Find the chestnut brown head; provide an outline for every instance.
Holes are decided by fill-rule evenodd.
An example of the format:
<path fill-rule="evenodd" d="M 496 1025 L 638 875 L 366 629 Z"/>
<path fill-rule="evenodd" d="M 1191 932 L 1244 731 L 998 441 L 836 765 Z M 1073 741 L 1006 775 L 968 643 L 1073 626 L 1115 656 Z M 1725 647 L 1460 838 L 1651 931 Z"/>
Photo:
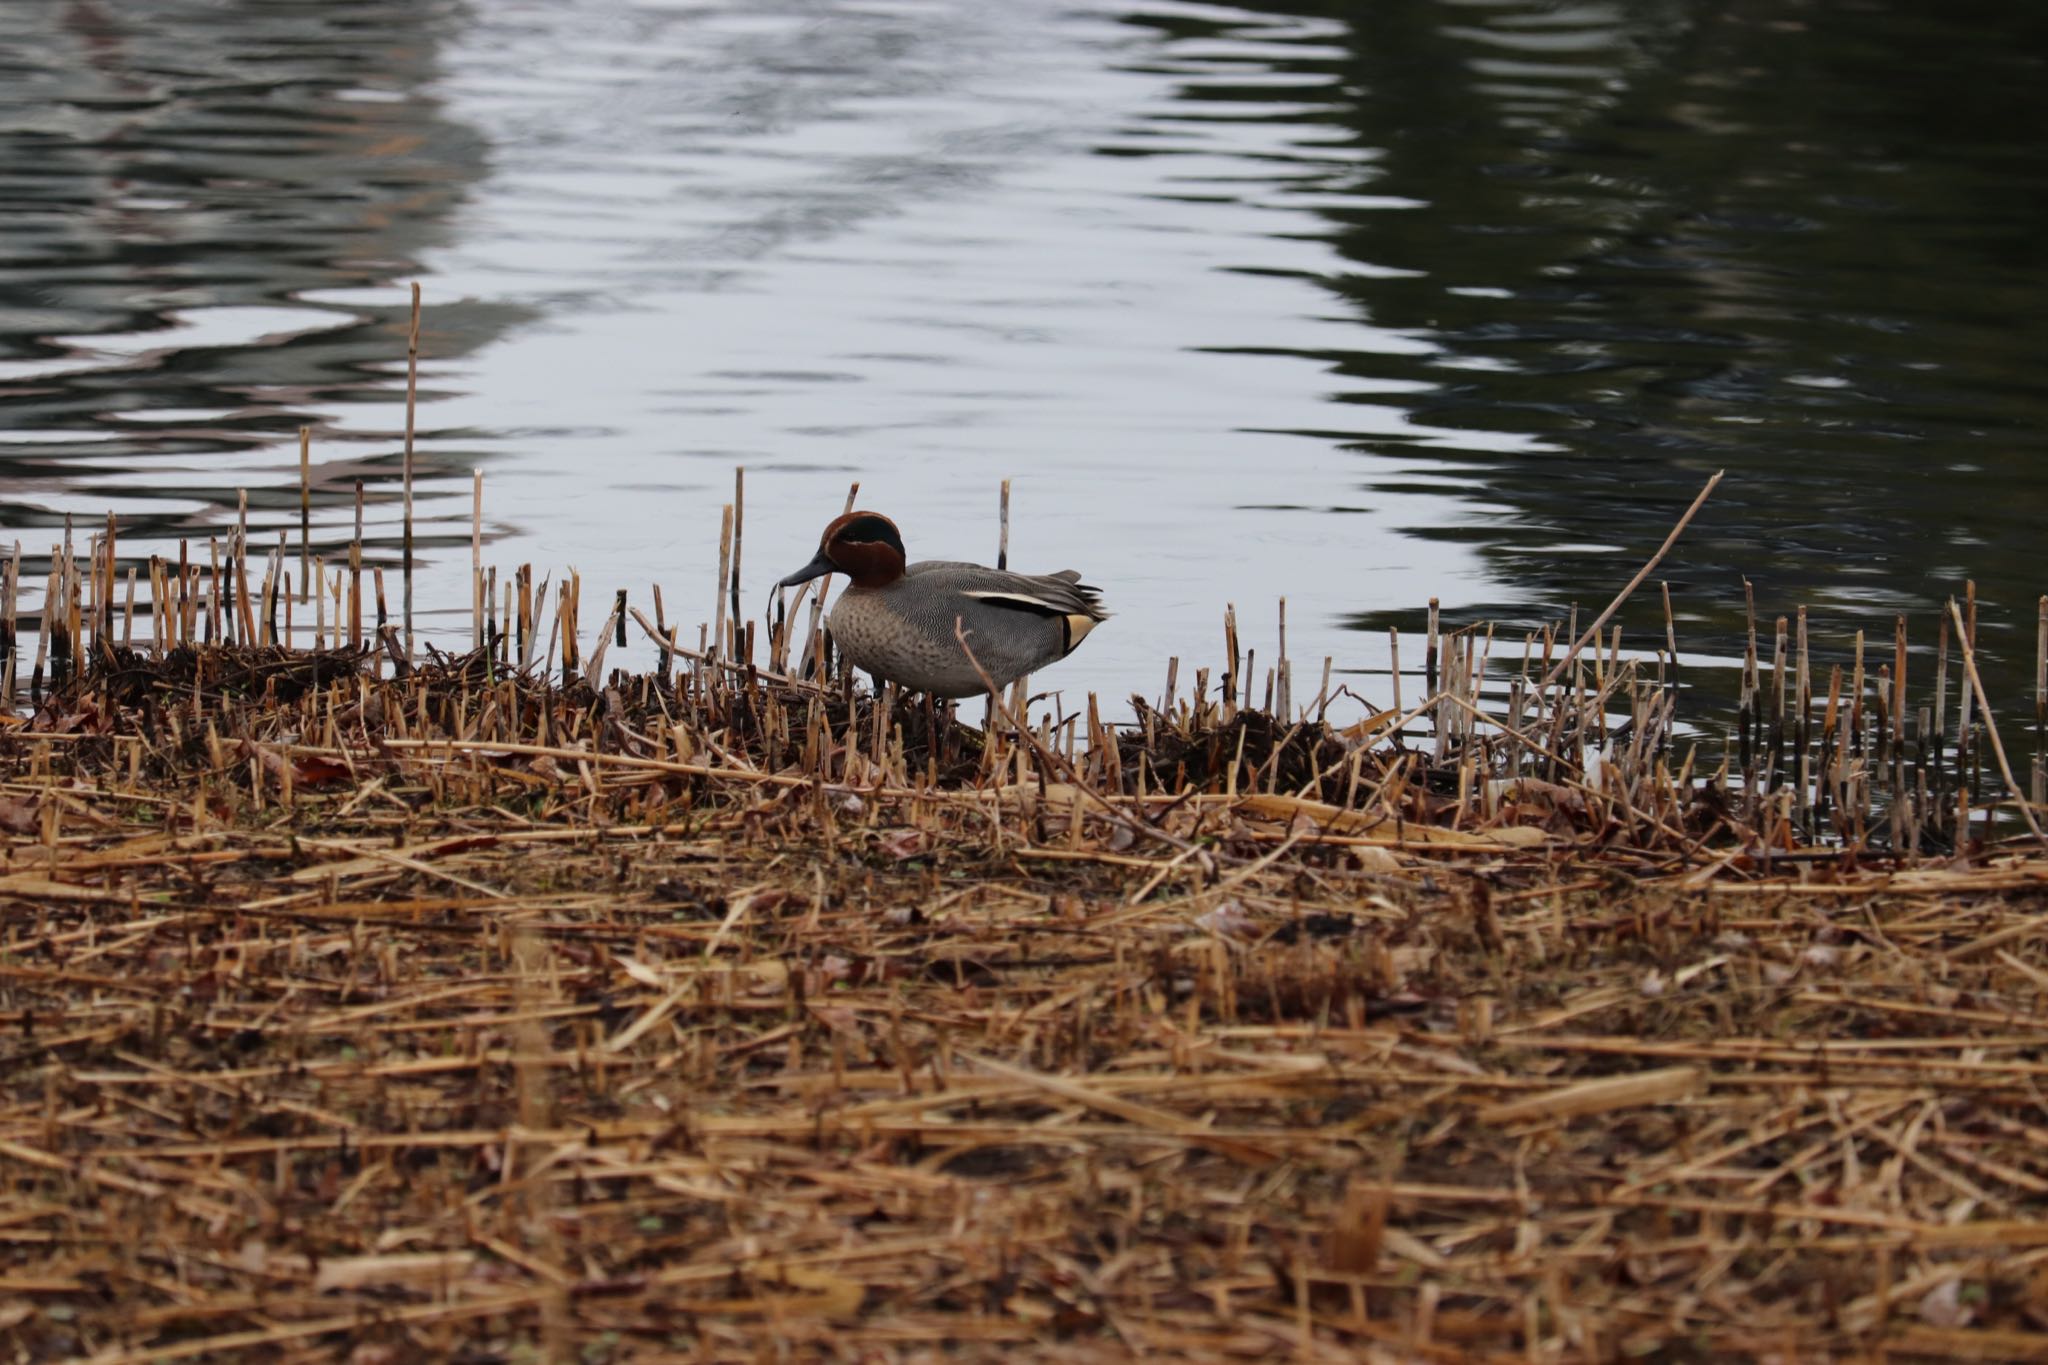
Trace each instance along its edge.
<path fill-rule="evenodd" d="M 817 554 L 801 569 L 778 582 L 776 588 L 792 586 L 833 572 L 845 573 L 857 587 L 880 588 L 903 576 L 906 565 L 906 554 L 898 529 L 889 518 L 872 512 L 854 511 L 837 518 L 825 528 Z"/>

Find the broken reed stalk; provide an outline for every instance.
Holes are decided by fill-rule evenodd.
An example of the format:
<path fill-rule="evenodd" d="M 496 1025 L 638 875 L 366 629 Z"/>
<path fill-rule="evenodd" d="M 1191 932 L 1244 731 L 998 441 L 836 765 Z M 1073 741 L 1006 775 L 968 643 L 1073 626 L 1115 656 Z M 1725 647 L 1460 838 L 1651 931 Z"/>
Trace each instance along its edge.
<path fill-rule="evenodd" d="M 1291 699 L 1291 669 L 1287 646 L 1287 599 L 1283 596 L 1278 599 L 1277 611 L 1278 649 L 1276 671 L 1277 700 L 1268 708 L 1283 723 L 1289 723 L 1293 719 Z"/>
<path fill-rule="evenodd" d="M 238 591 L 238 566 L 246 554 L 248 510 L 247 488 L 237 488 L 237 520 L 230 536 L 220 582 L 223 592 L 223 639 L 229 643 L 245 644 L 250 642 L 248 633 L 242 629 L 243 596 Z"/>
<path fill-rule="evenodd" d="M 1958 766 L 1967 764 L 1974 746 L 1973 729 L 1973 689 L 1968 685 L 1967 674 L 1958 689 L 1957 728 L 1955 749 Z M 1948 616 L 1955 621 L 1960 647 L 1966 660 L 1973 650 L 1976 631 L 1975 585 L 1973 580 L 1966 580 L 1965 591 L 1967 605 L 1960 616 L 1953 609 L 1953 600 Z"/>
<path fill-rule="evenodd" d="M 673 662 L 674 641 L 666 621 L 662 592 L 658 583 L 650 587 L 655 616 L 655 627 L 650 633 L 657 646 L 657 676 L 665 689 L 668 682 Z"/>
<path fill-rule="evenodd" d="M 2033 807 L 2013 774 L 1977 669 L 1973 644 L 1974 629 L 1965 629 L 1963 618 L 1954 600 L 1948 601 L 1948 612 L 1955 622 L 1962 645 L 1962 656 L 1970 692 L 1974 694 L 1982 710 L 1985 729 L 1990 739 L 2000 774 L 2005 783 L 2010 800 L 2017 805 L 2029 830 L 2037 841 L 2048 844 L 2048 839 L 2036 817 Z M 1959 828 L 1957 836 L 1960 841 L 1967 832 Z"/>
<path fill-rule="evenodd" d="M 0 706 L 10 707 L 14 704 L 19 633 L 18 628 L 18 603 L 21 551 L 20 541 L 15 540 L 8 560 L 0 566 Z"/>
<path fill-rule="evenodd" d="M 104 579 L 98 600 L 99 606 L 95 628 L 96 638 L 103 639 L 110 634 L 113 620 L 113 589 L 118 577 L 118 553 L 119 535 L 117 519 L 111 509 L 107 514 L 103 541 Z"/>
<path fill-rule="evenodd" d="M 2038 805 L 2048 806 L 2048 593 L 2037 600 L 2037 651 L 2035 681 L 2035 750 L 2033 758 L 2032 800 Z"/>
<path fill-rule="evenodd" d="M 723 657 L 731 657 L 732 651 L 725 647 L 727 632 L 727 585 L 730 577 L 734 526 L 734 508 L 729 502 L 722 507 L 718 568 L 714 585 L 714 614 L 711 632 L 711 651 Z"/>
<path fill-rule="evenodd" d="M 473 492 L 471 545 L 472 555 L 472 614 L 473 630 L 472 649 L 482 649 L 485 645 L 485 625 L 490 605 L 485 593 L 484 568 L 481 555 L 484 483 L 483 471 L 478 467 L 473 469 Z"/>
<path fill-rule="evenodd" d="M 624 644 L 624 625 L 627 607 L 625 590 L 618 590 L 611 612 L 599 629 L 587 664 L 583 670 L 584 683 L 595 692 L 601 691 L 604 685 L 604 661 L 616 633 L 620 643 Z"/>
<path fill-rule="evenodd" d="M 1658 549 L 1606 608 L 1571 646 L 1542 681 L 1542 686 L 1548 687 L 1557 681 L 1589 640 L 1596 640 L 1605 624 L 1666 556 L 1687 526 L 1723 478 L 1725 471 L 1717 471 L 1708 481 L 1672 529 Z"/>
<path fill-rule="evenodd" d="M 1010 529 L 1011 481 L 1006 478 L 1001 481 L 999 500 L 999 543 L 996 568 L 1000 571 L 1007 570 Z"/>
<path fill-rule="evenodd" d="M 310 523 L 310 427 L 300 426 L 299 431 L 300 554 L 300 594 L 302 603 L 313 586 L 311 578 Z"/>
<path fill-rule="evenodd" d="M 2048 747 L 2048 594 L 2044 594 L 2037 601 L 2037 652 L 2035 681 L 2037 742 Z M 18 561 L 19 546 L 17 541 L 15 552 Z"/>
<path fill-rule="evenodd" d="M 1400 689 L 1399 639 L 1398 628 L 1389 627 L 1389 670 L 1391 697 L 1390 709 L 1396 713 L 1401 712 Z"/>
<path fill-rule="evenodd" d="M 568 687 L 578 673 L 580 659 L 580 574 L 572 569 L 561 587 L 557 616 L 561 645 L 562 673 L 562 686 Z"/>
<path fill-rule="evenodd" d="M 1672 686 L 1677 686 L 1679 671 L 1679 662 L 1675 637 L 1675 624 L 1668 581 L 1660 580 L 1659 584 L 1665 627 L 1666 652 Z"/>
<path fill-rule="evenodd" d="M 741 559 L 744 511 L 744 467 L 736 467 L 734 473 L 734 494 L 731 523 L 731 558 L 729 588 L 729 617 L 734 638 L 728 652 L 738 659 L 742 624 L 745 619 L 741 609 Z"/>
<path fill-rule="evenodd" d="M 246 538 L 237 537 L 241 540 L 238 553 L 231 558 L 228 566 L 231 579 L 232 602 L 237 625 L 235 642 L 244 645 L 258 643 L 257 618 L 256 608 L 252 606 L 246 559 Z"/>
<path fill-rule="evenodd" d="M 1226 670 L 1222 677 L 1221 690 L 1223 705 L 1223 718 L 1226 723 L 1234 719 L 1237 709 L 1238 675 L 1240 654 L 1234 603 L 1226 603 L 1224 622 Z"/>
<path fill-rule="evenodd" d="M 365 493 L 363 480 L 357 479 L 354 485 L 354 526 L 349 552 L 349 633 L 348 640 L 350 648 L 360 648 L 363 640 L 363 595 L 362 588 Z"/>
<path fill-rule="evenodd" d="M 1424 679 L 1426 692 L 1433 694 L 1437 692 L 1439 675 L 1439 655 L 1441 646 L 1439 598 L 1433 596 L 1428 600 L 1427 608 L 1424 656 Z"/>
<path fill-rule="evenodd" d="M 419 342 L 421 326 L 421 287 L 416 281 L 411 284 L 411 307 L 407 346 L 407 379 L 402 478 L 403 486 L 403 588 L 404 640 L 407 663 L 414 657 L 414 585 L 415 563 L 414 514 L 415 436 Z"/>

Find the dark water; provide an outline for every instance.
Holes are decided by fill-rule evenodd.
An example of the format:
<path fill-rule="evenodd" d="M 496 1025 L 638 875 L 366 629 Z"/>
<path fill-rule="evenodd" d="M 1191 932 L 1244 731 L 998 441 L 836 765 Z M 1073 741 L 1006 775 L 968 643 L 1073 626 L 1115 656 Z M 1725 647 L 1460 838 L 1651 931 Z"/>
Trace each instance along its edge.
<path fill-rule="evenodd" d="M 492 560 L 580 568 L 589 582 L 710 604 L 718 509 L 745 464 L 749 595 L 799 562 L 852 479 L 932 557 L 992 556 L 996 482 L 1017 480 L 1016 564 L 1085 569 L 1121 614 L 1049 681 L 1116 694 L 1155 686 L 1168 654 L 1212 661 L 1227 600 L 1266 653 L 1280 595 L 1297 658 L 1383 667 L 1386 625 L 1412 626 L 1432 594 L 1454 618 L 1537 622 L 1607 600 L 1714 469 L 1729 477 L 1667 567 L 1685 646 L 1706 658 L 1737 653 L 1746 577 L 1766 618 L 1807 603 L 1824 659 L 1907 611 L 1927 644 L 1941 600 L 1975 576 L 2000 699 L 2021 702 L 2044 568 L 2048 167 L 2040 114 L 2048 36 L 2036 6 L 1875 3 L 1369 3 L 1320 6 L 730 3 L 306 3 L 169 0 L 138 7 L 0 0 L 0 520 L 38 568 L 65 515 L 122 517 L 124 551 L 144 555 L 224 528 L 244 487 L 258 528 L 296 523 L 296 428 L 314 427 L 317 541 L 340 544 L 356 479 L 368 481 L 375 536 L 392 543 L 407 281 L 426 287 L 420 454 L 436 627 L 466 641 L 468 478 L 486 469 Z"/>

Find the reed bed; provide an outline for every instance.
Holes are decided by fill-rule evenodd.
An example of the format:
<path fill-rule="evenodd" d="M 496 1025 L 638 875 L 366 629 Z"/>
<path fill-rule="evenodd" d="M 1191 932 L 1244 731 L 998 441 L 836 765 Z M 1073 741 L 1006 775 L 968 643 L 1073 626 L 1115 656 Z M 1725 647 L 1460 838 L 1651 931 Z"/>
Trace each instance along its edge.
<path fill-rule="evenodd" d="M 53 563 L 30 688 L 0 738 L 0 1342 L 22 1359 L 269 1361 L 1068 1358 L 1465 1360 L 2039 1358 L 2047 1354 L 2047 853 L 2005 767 L 1961 606 L 1945 661 L 1909 707 L 1903 634 L 1889 659 L 1817 682 L 1802 621 L 1750 651 L 1736 732 L 1710 745 L 1679 726 L 1676 644 L 1631 658 L 1600 620 L 1505 644 L 1483 629 L 1427 633 L 1421 696 L 1360 700 L 1329 680 L 1301 704 L 1285 652 L 1262 672 L 1229 623 L 1223 664 L 1131 701 L 1132 721 L 1002 700 L 979 729 L 838 674 L 812 596 L 756 629 L 740 619 L 737 496 L 711 624 L 691 639 L 616 593 L 590 631 L 575 578 L 496 577 L 473 539 L 475 630 L 460 654 L 408 649 L 357 544 L 295 595 L 282 539 L 252 576 L 248 537 L 145 569 L 146 639 L 117 583 L 115 527 Z M 629 622 L 659 646 L 651 672 L 606 668 Z"/>
<path fill-rule="evenodd" d="M 22 1360 L 205 1361 L 1076 1360 L 2048 1359 L 2047 846 L 2039 827 L 2048 708 L 2048 598 L 2040 604 L 2030 780 L 2023 789 L 1982 685 L 1973 592 L 1943 613 L 1929 670 L 1906 631 L 1820 676 L 1804 612 L 1750 629 L 1736 722 L 1725 736 L 1687 728 L 1668 591 L 1662 646 L 1625 652 L 1615 620 L 1714 487 L 1598 618 L 1519 637 L 1428 621 L 1419 676 L 1393 667 L 1383 697 L 1297 681 L 1285 641 L 1263 669 L 1226 612 L 1223 660 L 1116 708 L 1048 706 L 1021 683 L 976 728 L 916 700 L 867 693 L 835 667 L 813 584 L 755 623 L 742 613 L 743 477 L 726 507 L 710 621 L 686 639 L 658 589 L 582 607 L 580 578 L 486 564 L 481 472 L 473 479 L 469 647 L 444 654 L 414 632 L 413 412 L 407 402 L 400 611 L 390 612 L 355 484 L 353 536 L 324 554 L 314 538 L 310 433 L 300 433 L 299 546 L 251 542 L 246 506 L 225 539 L 124 563 L 116 524 L 50 548 L 38 613 L 23 617 L 21 546 L 0 569 L 0 1346 Z M 607 667 L 633 629 L 652 647 L 651 671 Z"/>

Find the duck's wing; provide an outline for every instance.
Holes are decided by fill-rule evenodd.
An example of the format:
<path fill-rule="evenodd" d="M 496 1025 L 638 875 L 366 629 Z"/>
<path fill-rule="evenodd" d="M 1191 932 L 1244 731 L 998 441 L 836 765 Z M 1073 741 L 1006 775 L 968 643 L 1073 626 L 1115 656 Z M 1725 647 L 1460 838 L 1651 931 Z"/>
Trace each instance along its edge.
<path fill-rule="evenodd" d="M 1078 571 L 1069 570 L 1047 575 L 1026 575 L 963 562 L 931 561 L 910 566 L 906 574 L 914 576 L 929 574 L 940 579 L 947 588 L 974 599 L 1040 615 L 1085 618 L 1090 626 L 1107 618 L 1108 613 L 1101 604 L 1099 589 L 1081 582 Z"/>

